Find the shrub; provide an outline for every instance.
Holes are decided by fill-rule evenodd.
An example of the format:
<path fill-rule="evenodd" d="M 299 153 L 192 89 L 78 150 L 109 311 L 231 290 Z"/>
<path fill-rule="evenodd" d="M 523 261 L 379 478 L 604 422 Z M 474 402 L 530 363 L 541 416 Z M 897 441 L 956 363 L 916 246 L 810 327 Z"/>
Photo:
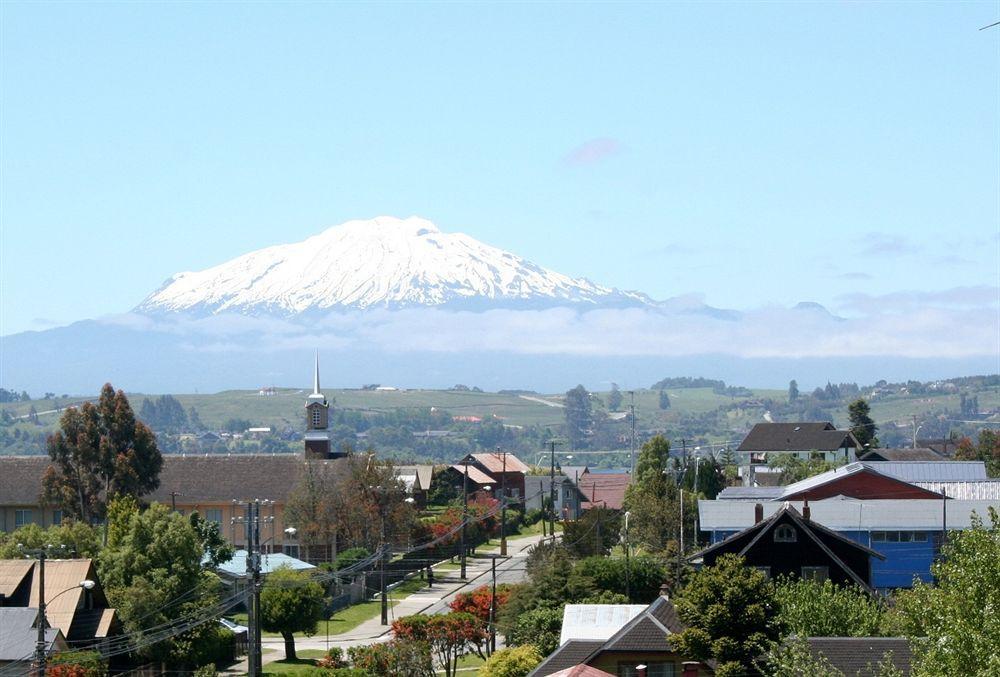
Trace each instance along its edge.
<path fill-rule="evenodd" d="M 547 655 L 558 649 L 563 615 L 563 608 L 537 608 L 524 613 L 515 622 L 511 638 L 512 644 L 517 645 L 531 644 L 535 646 L 542 655 Z"/>
<path fill-rule="evenodd" d="M 501 649 L 494 653 L 479 672 L 479 677 L 524 677 L 542 661 L 543 657 L 537 648 L 529 643 L 521 646 Z"/>
<path fill-rule="evenodd" d="M 527 510 L 524 516 L 524 524 L 529 526 L 535 524 L 541 520 L 543 515 L 543 511 L 539 509 L 531 509 Z"/>
<path fill-rule="evenodd" d="M 211 663 L 200 667 L 195 670 L 192 677 L 216 677 L 217 673 L 216 667 L 214 663 Z"/>

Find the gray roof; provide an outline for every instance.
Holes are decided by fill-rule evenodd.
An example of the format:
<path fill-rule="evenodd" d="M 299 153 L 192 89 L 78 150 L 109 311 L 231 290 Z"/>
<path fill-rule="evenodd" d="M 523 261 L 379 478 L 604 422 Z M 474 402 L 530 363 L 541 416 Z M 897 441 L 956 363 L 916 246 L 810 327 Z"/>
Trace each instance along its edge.
<path fill-rule="evenodd" d="M 868 467 L 874 469 L 883 474 L 889 475 L 908 482 L 925 481 L 955 481 L 984 480 L 988 478 L 984 461 L 957 461 L 943 460 L 941 461 L 903 461 L 863 462 Z"/>
<path fill-rule="evenodd" d="M 570 640 L 561 646 L 551 654 L 529 674 L 529 677 L 543 677 L 583 663 L 594 651 L 604 645 L 602 640 Z"/>
<path fill-rule="evenodd" d="M 830 422 L 795 422 L 791 423 L 757 423 L 736 450 L 742 452 L 793 451 L 835 451 L 845 447 L 856 448 L 860 446 L 849 430 L 837 430 Z"/>
<path fill-rule="evenodd" d="M 889 500 L 858 500 L 840 497 L 809 502 L 812 521 L 837 531 L 861 531 L 887 529 L 924 530 L 935 531 L 942 529 L 942 501 L 917 499 Z M 703 500 L 698 502 L 700 524 L 702 530 L 739 531 L 754 525 L 755 503 L 748 501 Z M 985 518 L 990 507 L 1000 509 L 1000 500 L 948 500 L 947 505 L 947 528 L 952 529 L 965 529 L 971 527 L 973 513 Z M 784 504 L 780 502 L 767 502 L 762 504 L 765 518 L 777 512 Z M 798 509 L 802 502 L 794 502 Z"/>
<path fill-rule="evenodd" d="M 778 498 L 784 491 L 784 487 L 780 486 L 763 486 L 751 487 L 736 486 L 724 488 L 716 497 L 721 500 L 762 501 L 767 501 Z"/>
<path fill-rule="evenodd" d="M 939 493 L 943 490 L 946 496 L 953 499 L 970 500 L 1000 500 L 1000 479 L 993 479 L 989 480 L 967 481 L 927 482 L 913 482 L 918 486 Z"/>
<path fill-rule="evenodd" d="M 30 660 L 35 649 L 37 637 L 37 631 L 35 627 L 35 621 L 38 615 L 38 609 L 27 607 L 0 607 L 0 661 L 11 662 L 26 660 Z M 58 628 L 48 627 L 45 631 L 45 638 L 51 654 L 53 643 L 62 639 L 61 632 Z"/>
<path fill-rule="evenodd" d="M 946 460 L 944 456 L 929 448 L 922 448 L 877 448 L 870 451 L 861 456 L 859 460 L 870 461 L 939 461 Z"/>
<path fill-rule="evenodd" d="M 811 653 L 815 657 L 822 654 L 832 666 L 846 675 L 875 674 L 878 665 L 886 654 L 891 654 L 891 662 L 905 677 L 910 675 L 912 656 L 909 640 L 905 638 L 811 637 L 807 639 Z"/>
<path fill-rule="evenodd" d="M 0 504 L 7 506 L 34 506 L 38 504 L 41 490 L 41 482 L 43 474 L 50 463 L 48 455 L 37 455 L 35 456 L 0 456 Z"/>

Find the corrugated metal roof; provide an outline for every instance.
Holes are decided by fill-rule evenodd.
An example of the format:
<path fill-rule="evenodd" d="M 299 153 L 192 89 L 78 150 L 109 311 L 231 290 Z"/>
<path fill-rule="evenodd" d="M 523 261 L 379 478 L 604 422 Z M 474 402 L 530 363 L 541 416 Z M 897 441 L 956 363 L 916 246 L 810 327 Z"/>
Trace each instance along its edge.
<path fill-rule="evenodd" d="M 316 569 L 314 565 L 281 553 L 261 555 L 261 573 L 267 575 L 283 565 L 295 570 L 303 570 Z M 221 573 L 225 573 L 235 577 L 245 576 L 247 568 L 247 550 L 240 549 L 235 551 L 233 558 L 228 562 L 220 564 L 216 569 Z"/>
<path fill-rule="evenodd" d="M 984 461 L 884 461 L 882 462 L 864 462 L 865 465 L 883 474 L 889 475 L 908 482 L 925 481 L 957 481 L 984 480 L 988 478 Z"/>
<path fill-rule="evenodd" d="M 747 487 L 737 486 L 739 487 L 726 487 L 716 496 L 720 500 L 752 500 L 765 501 L 774 499 L 780 496 L 784 492 L 784 487 L 780 486 L 769 486 Z"/>
<path fill-rule="evenodd" d="M 530 469 L 524 463 L 513 454 L 508 452 L 506 453 L 487 452 L 470 454 L 475 460 L 485 467 L 487 471 L 494 473 L 506 472 L 510 473 L 515 472 L 527 473 Z"/>
<path fill-rule="evenodd" d="M 38 607 L 9 607 L 0 609 L 0 657 L 0 661 L 11 662 L 30 660 L 35 650 L 37 638 L 37 629 L 34 624 L 38 614 Z M 47 653 L 64 650 L 68 647 L 59 628 L 48 627 L 45 631 L 44 635 L 47 646 Z M 23 673 L 29 672 L 27 664 Z M 22 674 L 15 671 L 13 674 Z"/>
<path fill-rule="evenodd" d="M 599 604 L 569 604 L 565 606 L 560 641 L 561 645 L 572 639 L 579 640 L 607 640 L 633 618 L 645 610 L 647 605 Z"/>
<path fill-rule="evenodd" d="M 814 489 L 830 482 L 854 475 L 865 470 L 865 464 L 861 463 L 851 463 L 846 465 L 824 472 L 786 486 L 779 497 L 790 496 Z"/>
<path fill-rule="evenodd" d="M 497 482 L 494 479 L 473 465 L 468 465 L 468 479 L 479 485 L 491 485 Z M 465 473 L 465 465 L 451 465 L 451 468 L 464 475 Z"/>
<path fill-rule="evenodd" d="M 944 490 L 946 496 L 953 499 L 970 500 L 1000 500 L 1000 478 L 991 480 L 938 482 L 913 482 L 918 486 L 939 493 Z"/>
<path fill-rule="evenodd" d="M 941 530 L 942 526 L 942 501 L 917 499 L 901 500 L 861 500 L 832 498 L 809 502 L 812 521 L 837 531 L 862 531 L 879 529 Z M 755 504 L 749 501 L 704 501 L 699 501 L 699 517 L 701 530 L 739 531 L 753 525 Z M 947 528 L 952 529 L 965 529 L 971 527 L 971 517 L 974 512 L 982 517 L 986 517 L 989 506 L 1000 510 L 1000 500 L 947 500 Z M 768 502 L 762 504 L 765 518 L 780 510 L 784 502 Z M 802 502 L 797 501 L 792 504 L 801 511 Z"/>

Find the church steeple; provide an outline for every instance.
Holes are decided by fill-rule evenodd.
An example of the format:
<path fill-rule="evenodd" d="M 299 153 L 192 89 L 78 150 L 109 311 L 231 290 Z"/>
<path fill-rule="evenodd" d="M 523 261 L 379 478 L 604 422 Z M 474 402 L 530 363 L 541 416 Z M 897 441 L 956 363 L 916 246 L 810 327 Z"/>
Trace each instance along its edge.
<path fill-rule="evenodd" d="M 306 458 L 323 459 L 331 458 L 331 443 L 329 429 L 329 404 L 326 398 L 320 391 L 319 360 L 318 349 L 315 356 L 313 392 L 308 396 L 306 404 L 306 431 L 304 437 L 305 454 Z"/>

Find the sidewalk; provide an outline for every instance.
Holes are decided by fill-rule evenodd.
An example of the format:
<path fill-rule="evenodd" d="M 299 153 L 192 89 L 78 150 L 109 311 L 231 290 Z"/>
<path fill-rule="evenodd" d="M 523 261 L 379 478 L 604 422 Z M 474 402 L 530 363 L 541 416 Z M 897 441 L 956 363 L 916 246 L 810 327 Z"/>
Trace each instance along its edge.
<path fill-rule="evenodd" d="M 401 600 L 389 609 L 389 624 L 397 618 L 425 612 L 436 613 L 444 610 L 444 606 L 459 593 L 470 591 L 490 581 L 492 553 L 467 558 L 467 578 L 463 581 L 459 576 L 459 569 L 445 570 L 435 569 L 433 588 L 425 587 Z M 330 636 L 320 635 L 296 640 L 296 650 L 320 649 L 324 650 L 330 647 L 348 647 L 386 641 L 391 638 L 391 627 L 381 625 L 380 616 L 376 615 L 347 632 Z M 498 579 L 501 571 L 501 562 L 512 565 L 526 557 L 526 550 L 546 537 L 539 535 L 508 539 L 508 557 L 497 560 Z M 265 653 L 262 658 L 264 664 L 284 658 L 284 643 L 280 637 L 271 638 L 265 637 L 261 643 L 264 648 L 274 649 L 273 653 Z M 517 571 L 520 578 L 524 575 L 523 566 L 518 566 Z"/>

